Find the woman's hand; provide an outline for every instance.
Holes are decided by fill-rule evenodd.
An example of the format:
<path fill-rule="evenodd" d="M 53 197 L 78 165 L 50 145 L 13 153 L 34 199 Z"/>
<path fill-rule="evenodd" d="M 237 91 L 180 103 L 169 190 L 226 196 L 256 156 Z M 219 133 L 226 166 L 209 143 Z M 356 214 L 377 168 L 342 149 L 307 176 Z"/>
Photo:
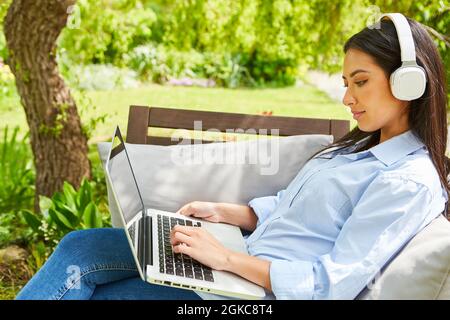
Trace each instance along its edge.
<path fill-rule="evenodd" d="M 209 202 L 194 201 L 189 203 L 185 205 L 176 212 L 186 216 L 190 216 L 203 219 L 207 221 L 212 222 L 218 223 L 219 222 L 223 222 L 223 217 L 222 217 L 217 203 Z"/>
<path fill-rule="evenodd" d="M 228 270 L 229 266 L 229 258 L 232 253 L 232 251 L 226 248 L 215 238 L 203 228 L 177 225 L 172 228 L 170 236 L 170 241 L 173 247 L 173 251 L 176 253 L 180 253 L 185 254 L 197 261 L 216 270 Z"/>
<path fill-rule="evenodd" d="M 270 272 L 270 261 L 250 256 L 246 254 L 233 251 L 226 248 L 206 230 L 200 227 L 194 227 L 177 225 L 172 228 L 170 239 L 174 252 L 184 254 L 199 262 L 216 270 L 229 271 L 247 279 L 271 291 Z"/>

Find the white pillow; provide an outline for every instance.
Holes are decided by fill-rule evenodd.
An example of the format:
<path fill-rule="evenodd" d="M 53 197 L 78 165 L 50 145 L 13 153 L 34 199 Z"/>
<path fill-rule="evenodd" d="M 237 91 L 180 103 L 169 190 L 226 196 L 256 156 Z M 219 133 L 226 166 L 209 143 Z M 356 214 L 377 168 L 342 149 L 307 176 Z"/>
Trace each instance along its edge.
<path fill-rule="evenodd" d="M 381 275 L 358 296 L 357 299 L 366 300 L 377 300 L 406 299 L 411 300 L 424 299 L 428 300 L 433 299 L 437 299 L 450 300 L 450 222 L 444 217 L 440 215 L 414 237 L 386 267 L 382 271 Z"/>
<path fill-rule="evenodd" d="M 271 139 L 263 138 L 247 141 L 190 145 L 159 146 L 155 145 L 126 144 L 127 149 L 145 205 L 152 208 L 174 212 L 187 203 L 193 201 L 206 201 L 244 204 L 256 197 L 274 195 L 280 190 L 284 189 L 298 173 L 310 156 L 333 142 L 333 135 L 299 135 Z M 112 223 L 116 227 L 121 226 L 117 210 L 111 200 L 110 190 L 108 190 Z M 110 146 L 110 142 L 98 143 L 98 151 L 104 165 Z M 202 155 L 206 161 L 195 161 L 194 156 Z"/>

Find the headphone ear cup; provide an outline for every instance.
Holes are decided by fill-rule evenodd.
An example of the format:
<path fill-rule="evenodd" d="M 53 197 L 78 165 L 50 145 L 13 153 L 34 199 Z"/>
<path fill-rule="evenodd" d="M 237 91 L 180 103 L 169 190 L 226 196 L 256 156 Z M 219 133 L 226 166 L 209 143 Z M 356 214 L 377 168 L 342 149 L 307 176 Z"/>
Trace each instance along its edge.
<path fill-rule="evenodd" d="M 426 87 L 426 77 L 425 72 L 422 67 L 416 66 L 404 66 L 406 67 L 401 67 L 392 73 L 390 77 L 390 81 L 391 91 L 394 97 L 400 100 L 409 101 L 414 100 L 420 98 L 424 94 Z"/>

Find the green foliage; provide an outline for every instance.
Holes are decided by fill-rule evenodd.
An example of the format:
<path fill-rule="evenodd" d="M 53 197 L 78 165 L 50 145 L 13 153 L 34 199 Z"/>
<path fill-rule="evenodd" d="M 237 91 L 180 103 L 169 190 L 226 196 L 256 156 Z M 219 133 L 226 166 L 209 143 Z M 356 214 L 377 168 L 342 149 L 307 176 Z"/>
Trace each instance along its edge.
<path fill-rule="evenodd" d="M 4 247 L 11 244 L 25 244 L 30 233 L 26 228 L 26 224 L 20 213 L 22 210 L 32 208 L 34 199 L 34 191 L 35 173 L 28 138 L 28 134 L 19 139 L 19 126 L 11 130 L 7 125 L 3 130 L 0 140 L 0 248 Z"/>
<path fill-rule="evenodd" d="M 28 135 L 20 139 L 18 136 L 19 130 L 18 126 L 12 129 L 5 127 L 0 142 L 0 214 L 4 212 L 8 212 L 19 209 L 32 207 L 34 196 L 34 187 L 35 175 L 30 147 L 28 141 Z"/>
<path fill-rule="evenodd" d="M 242 64 L 242 60 L 241 55 L 235 55 L 212 52 L 207 52 L 201 53 L 195 50 L 185 51 L 181 51 L 174 49 L 168 49 L 162 45 L 156 46 L 152 44 L 136 47 L 132 52 L 127 55 L 127 64 L 136 71 L 143 80 L 150 80 L 157 83 L 162 83 L 166 82 L 172 78 L 181 78 L 185 77 L 196 78 L 205 78 L 213 80 L 215 84 L 226 87 L 231 87 L 255 85 L 255 82 L 247 70 Z"/>
<path fill-rule="evenodd" d="M 127 66 L 138 72 L 143 79 L 164 82 L 171 77 L 184 76 L 209 77 L 218 84 L 231 87 L 242 85 L 291 85 L 300 73 L 308 68 L 312 68 L 335 72 L 341 69 L 343 55 L 342 46 L 349 37 L 364 28 L 377 12 L 401 12 L 415 19 L 429 27 L 447 67 L 448 79 L 450 80 L 449 28 L 450 24 L 450 6 L 448 0 L 343 0 L 330 2 L 325 0 L 182 0 L 78 0 L 76 6 L 79 13 L 79 22 L 64 29 L 59 39 L 58 53 L 64 52 L 70 64 L 70 74 L 84 73 L 74 69 L 73 65 L 109 64 L 121 68 Z M 86 77 L 78 83 L 86 87 L 96 89 L 95 82 Z M 0 20 L 6 9 L 11 0 L 7 0 L 0 7 Z M 0 35 L 0 58 L 4 47 L 4 40 Z M 89 67 L 94 71 L 106 72 Z"/>
<path fill-rule="evenodd" d="M 39 128 L 39 132 L 40 134 L 52 136 L 57 138 L 58 137 L 62 134 L 64 127 L 67 122 L 68 118 L 68 114 L 69 104 L 67 103 L 62 103 L 64 104 L 60 104 L 58 113 L 54 121 L 51 125 L 47 125 L 43 123 L 40 124 Z"/>
<path fill-rule="evenodd" d="M 67 48 L 69 59 L 77 64 L 106 64 L 110 63 L 122 67 L 123 55 L 138 45 L 149 41 L 152 35 L 151 26 L 156 19 L 154 12 L 148 8 L 143 8 L 141 1 L 133 0 L 118 0 L 114 1 L 102 0 L 78 0 L 77 5 L 80 15 L 80 20 L 78 24 L 71 28 L 65 28 L 62 33 L 59 40 L 59 48 Z"/>
<path fill-rule="evenodd" d="M 125 89 L 134 88 L 139 86 L 139 82 L 137 79 L 137 74 L 131 70 L 120 68 L 110 65 L 99 65 L 91 64 L 89 65 L 83 65 L 72 67 L 70 72 L 71 76 L 70 84 L 73 84 L 73 87 L 83 91 L 88 90 L 104 90 Z"/>
<path fill-rule="evenodd" d="M 26 246 L 29 238 L 31 234 L 31 229 L 29 229 L 25 220 L 21 214 L 22 210 L 11 210 L 13 211 L 5 212 L 0 214 L 0 249 L 14 244 L 15 245 Z"/>
<path fill-rule="evenodd" d="M 9 98 L 14 95 L 15 91 L 15 88 L 14 77 L 10 70 L 8 66 L 4 64 L 3 64 L 0 59 L 0 100 L 4 99 Z"/>
<path fill-rule="evenodd" d="M 36 214 L 29 210 L 23 210 L 23 216 L 27 224 L 33 231 L 37 242 L 42 241 L 44 242 L 50 253 L 62 237 L 69 232 L 76 230 L 92 228 L 99 228 L 109 224 L 105 216 L 101 214 L 94 200 L 91 182 L 83 178 L 80 188 L 76 191 L 69 183 L 65 182 L 61 192 L 57 192 L 50 198 L 40 196 L 39 205 L 41 212 Z"/>
<path fill-rule="evenodd" d="M 119 67 L 130 66 L 144 77 L 161 83 L 171 77 L 192 73 L 198 77 L 209 77 L 221 85 L 232 87 L 240 85 L 260 85 L 271 83 L 288 86 L 294 82 L 299 70 L 298 65 L 320 67 L 326 69 L 335 68 L 339 61 L 335 56 L 336 52 L 340 52 L 344 37 L 357 30 L 355 23 L 342 22 L 341 13 L 349 11 L 358 13 L 358 7 L 353 1 L 343 0 L 336 3 L 320 0 L 311 1 L 289 0 L 266 1 L 262 0 L 245 1 L 241 0 L 156 1 L 136 0 L 106 1 L 79 0 L 80 23 L 77 28 L 66 28 L 60 37 L 59 48 L 64 51 L 69 60 L 76 64 L 112 64 Z M 153 50 L 141 50 L 149 47 L 152 40 L 157 43 Z M 207 65 L 200 67 L 201 60 Z M 341 27 L 346 30 L 337 32 Z"/>
<path fill-rule="evenodd" d="M 362 20 L 358 25 L 353 17 L 345 22 L 344 17 L 358 14 L 364 9 L 353 1 L 344 1 L 332 2 L 320 0 L 310 1 L 279 0 L 273 1 L 254 0 L 250 1 L 220 0 L 205 0 L 201 1 L 176 1 L 173 5 L 171 16 L 166 27 L 165 42 L 181 50 L 195 49 L 201 51 L 228 52 L 233 55 L 240 54 L 244 57 L 242 64 L 257 83 L 278 82 L 282 85 L 291 84 L 298 73 L 297 65 L 301 64 L 328 69 L 336 66 L 339 61 L 335 56 L 337 52 L 341 53 L 344 39 L 362 26 Z"/>
<path fill-rule="evenodd" d="M 235 88 L 241 86 L 256 86 L 257 84 L 254 78 L 245 65 L 245 61 L 242 54 L 237 54 L 233 55 L 228 53 L 223 53 L 209 52 L 204 55 L 204 59 L 202 64 L 197 67 L 201 75 L 206 78 L 212 79 L 220 86 Z"/>
<path fill-rule="evenodd" d="M 168 80 L 173 73 L 167 64 L 166 49 L 162 46 L 157 47 L 151 44 L 135 47 L 130 53 L 126 55 L 126 64 L 138 73 L 142 80 L 150 80 L 158 83 L 162 83 Z"/>
<path fill-rule="evenodd" d="M 29 144 L 26 136 L 22 139 L 17 139 L 18 127 L 10 134 L 6 126 L 0 146 L 0 247 L 16 244 L 27 248 L 31 254 L 28 262 L 33 271 L 37 271 L 47 259 L 60 239 L 68 232 L 74 230 L 97 227 L 110 226 L 110 219 L 106 195 L 107 194 L 103 171 L 96 151 L 90 152 L 90 158 L 92 165 L 92 181 L 83 180 L 81 187 L 76 191 L 70 184 L 65 183 L 62 191 L 54 194 L 52 198 L 40 197 L 40 204 L 41 212 L 37 213 L 32 212 L 34 196 L 34 184 L 35 176 Z"/>
<path fill-rule="evenodd" d="M 86 94 L 84 90 L 73 90 L 72 94 L 74 98 L 77 102 L 77 107 L 79 115 L 84 119 L 81 124 L 83 133 L 88 139 L 92 138 L 93 134 L 99 125 L 104 124 L 108 117 L 108 113 L 99 113 L 98 108 Z M 84 116 L 89 112 L 93 116 Z"/>
<path fill-rule="evenodd" d="M 2 59 L 4 61 L 5 61 L 7 57 L 7 53 L 6 42 L 4 35 L 3 28 L 3 21 L 9 7 L 12 1 L 13 0 L 2 0 L 0 3 L 0 63 Z"/>

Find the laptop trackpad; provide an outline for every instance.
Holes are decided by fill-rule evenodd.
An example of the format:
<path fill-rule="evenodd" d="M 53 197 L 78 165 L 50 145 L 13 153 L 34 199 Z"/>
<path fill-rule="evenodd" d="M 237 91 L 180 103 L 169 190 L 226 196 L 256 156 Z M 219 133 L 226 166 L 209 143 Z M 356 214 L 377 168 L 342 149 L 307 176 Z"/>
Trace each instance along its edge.
<path fill-rule="evenodd" d="M 227 248 L 231 250 L 244 253 L 248 253 L 247 250 L 244 238 L 239 227 L 233 226 L 228 224 L 218 223 L 213 223 L 205 221 L 202 221 L 202 226 L 218 240 Z"/>

